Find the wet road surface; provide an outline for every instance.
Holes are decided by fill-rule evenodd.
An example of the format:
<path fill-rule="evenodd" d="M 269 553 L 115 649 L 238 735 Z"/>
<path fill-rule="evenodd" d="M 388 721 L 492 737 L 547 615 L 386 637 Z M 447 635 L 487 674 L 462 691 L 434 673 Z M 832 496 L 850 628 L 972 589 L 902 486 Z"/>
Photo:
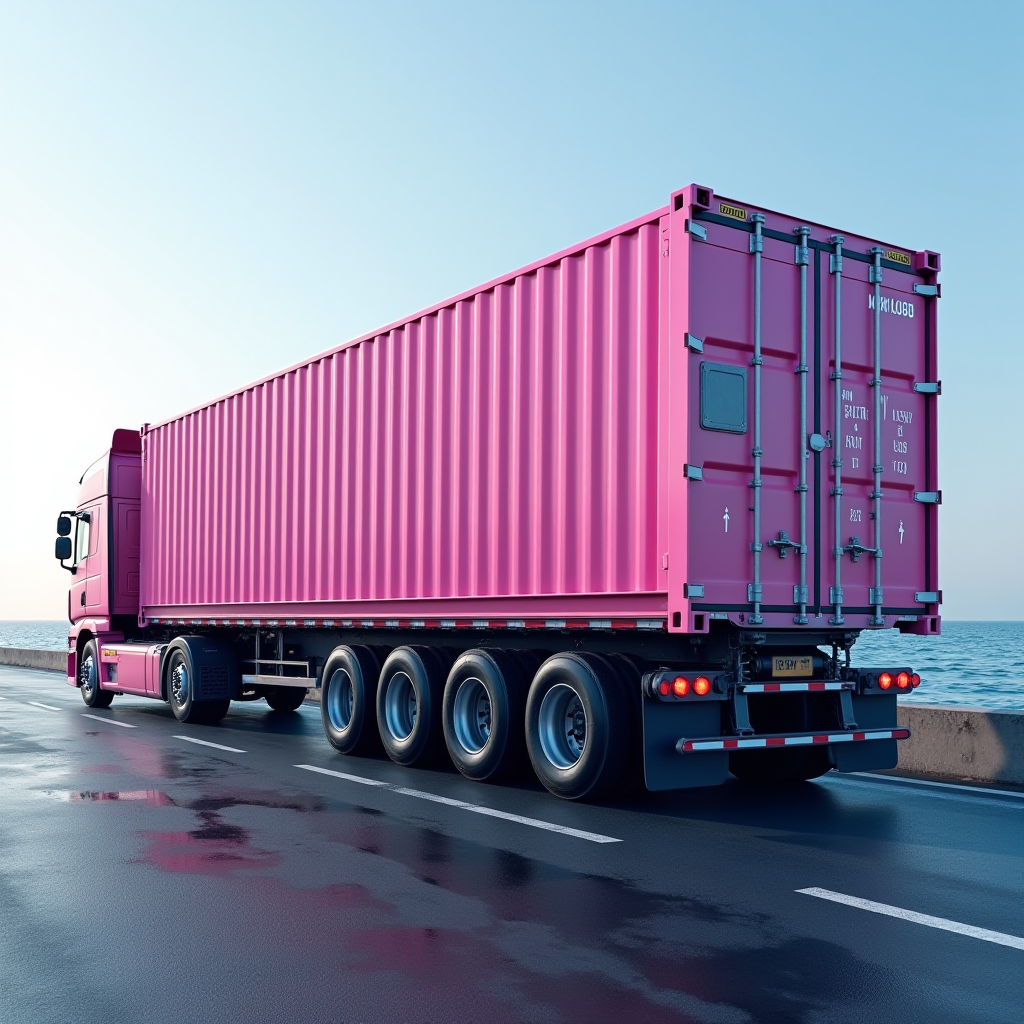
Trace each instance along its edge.
<path fill-rule="evenodd" d="M 236 704 L 220 726 L 181 726 L 164 703 L 119 696 L 109 710 L 93 711 L 55 674 L 0 667 L 0 1022 L 451 1022 L 457 1021 L 970 1022 L 1024 1022 L 1024 799 L 1018 794 L 918 785 L 881 777 L 831 777 L 782 792 L 760 792 L 739 786 L 639 797 L 627 806 L 588 806 L 559 802 L 535 785 L 481 786 L 448 771 L 403 770 L 384 759 L 340 757 L 325 743 L 316 706 L 276 715 L 262 703 Z"/>

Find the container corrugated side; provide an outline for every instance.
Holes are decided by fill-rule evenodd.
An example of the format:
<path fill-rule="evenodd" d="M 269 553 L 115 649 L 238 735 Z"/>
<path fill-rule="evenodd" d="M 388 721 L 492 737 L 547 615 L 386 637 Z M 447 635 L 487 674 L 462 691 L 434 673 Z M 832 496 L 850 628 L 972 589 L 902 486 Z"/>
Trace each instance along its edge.
<path fill-rule="evenodd" d="M 469 614 L 665 614 L 658 549 L 658 435 L 659 228 L 657 214 L 503 279 L 152 429 L 144 436 L 142 609 L 146 615 L 285 614 Z"/>

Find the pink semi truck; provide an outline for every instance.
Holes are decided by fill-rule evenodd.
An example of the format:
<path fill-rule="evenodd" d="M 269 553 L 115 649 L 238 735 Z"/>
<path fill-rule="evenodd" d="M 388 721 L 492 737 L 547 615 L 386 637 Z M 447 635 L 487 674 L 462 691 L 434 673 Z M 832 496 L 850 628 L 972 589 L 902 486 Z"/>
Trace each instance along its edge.
<path fill-rule="evenodd" d="M 728 199 L 693 184 L 671 195 L 668 206 L 158 425 L 115 432 L 110 450 L 83 474 L 78 507 L 59 516 L 56 554 L 70 571 L 68 680 L 94 708 L 125 692 L 165 700 L 181 722 L 216 722 L 234 701 L 265 699 L 274 710 L 296 709 L 309 687 L 320 687 L 324 733 L 342 755 L 383 749 L 398 764 L 421 765 L 446 756 L 470 779 L 498 779 L 528 764 L 556 796 L 593 799 L 640 775 L 651 790 L 719 784 L 726 776 L 780 782 L 897 764 L 897 694 L 920 683 L 908 666 L 861 667 L 850 654 L 862 629 L 939 633 L 936 337 L 939 258 Z"/>

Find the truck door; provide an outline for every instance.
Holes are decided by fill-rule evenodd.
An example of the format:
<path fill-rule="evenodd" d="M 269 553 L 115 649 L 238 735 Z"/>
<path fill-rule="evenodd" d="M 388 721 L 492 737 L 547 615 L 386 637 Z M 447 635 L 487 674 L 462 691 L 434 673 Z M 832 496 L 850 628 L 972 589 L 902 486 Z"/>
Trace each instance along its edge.
<path fill-rule="evenodd" d="M 80 617 L 84 614 L 98 613 L 103 602 L 103 584 L 104 576 L 100 540 L 102 536 L 101 503 L 95 503 L 83 509 L 77 519 L 74 544 L 74 565 L 76 570 L 71 589 L 71 611 L 73 616 Z"/>

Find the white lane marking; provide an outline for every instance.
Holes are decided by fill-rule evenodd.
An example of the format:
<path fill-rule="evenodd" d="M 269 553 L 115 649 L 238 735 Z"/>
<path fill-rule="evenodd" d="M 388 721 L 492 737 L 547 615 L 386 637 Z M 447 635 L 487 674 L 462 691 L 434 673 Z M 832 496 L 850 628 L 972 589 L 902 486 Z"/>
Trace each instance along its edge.
<path fill-rule="evenodd" d="M 389 783 L 308 765 L 295 765 L 294 767 L 340 778 L 357 783 L 385 788 L 399 794 L 525 825 L 597 843 L 618 843 L 621 839 L 569 827 L 538 819 L 523 816 L 431 793 L 394 785 Z"/>
<path fill-rule="evenodd" d="M 35 701 L 29 701 L 28 704 L 39 707 L 49 710 L 53 711 L 57 711 L 61 710 L 61 708 L 48 705 Z"/>
<path fill-rule="evenodd" d="M 388 783 L 341 772 L 326 769 L 310 765 L 296 765 L 296 767 L 318 773 L 335 777 L 362 784 L 373 786 L 388 787 Z"/>
<path fill-rule="evenodd" d="M 137 726 L 122 722 L 112 719 L 86 713 L 82 713 L 81 717 L 83 717 L 100 722 L 124 728 L 136 728 Z"/>
<path fill-rule="evenodd" d="M 970 925 L 909 910 L 816 887 L 795 890 L 796 892 L 843 904 L 876 913 L 998 944 L 1024 950 L 1024 938 Z"/>
<path fill-rule="evenodd" d="M 237 748 L 184 735 L 174 735 L 175 738 L 195 744 L 235 753 L 244 753 L 248 751 Z"/>
<path fill-rule="evenodd" d="M 973 786 L 928 780 L 924 780 L 895 776 L 880 776 L 865 772 L 849 773 L 863 778 L 889 785 L 909 784 L 964 791 L 979 795 L 989 794 L 1024 799 L 1024 792 L 999 790 L 984 786 Z M 842 781 L 842 776 L 836 776 L 837 780 Z"/>

